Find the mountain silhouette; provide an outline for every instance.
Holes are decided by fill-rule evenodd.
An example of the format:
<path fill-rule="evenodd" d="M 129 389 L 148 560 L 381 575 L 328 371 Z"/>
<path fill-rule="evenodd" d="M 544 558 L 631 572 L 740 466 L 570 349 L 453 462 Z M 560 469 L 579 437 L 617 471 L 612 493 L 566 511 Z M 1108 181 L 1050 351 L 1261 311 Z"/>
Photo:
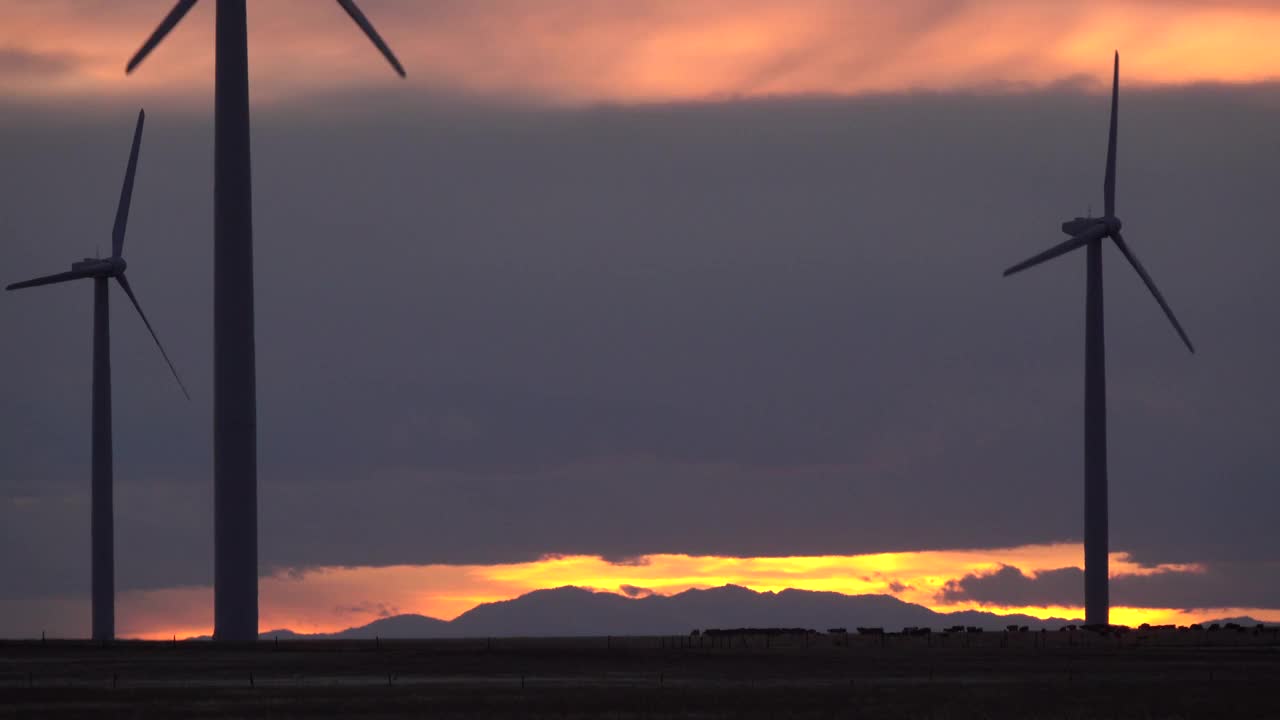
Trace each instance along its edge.
<path fill-rule="evenodd" d="M 287 630 L 263 632 L 262 637 L 343 639 L 382 638 L 536 637 L 655 635 L 685 634 L 694 629 L 752 627 L 802 627 L 824 630 L 834 627 L 881 627 L 891 631 L 913 626 L 940 629 L 956 625 L 973 626 L 994 630 L 1013 625 L 1052 629 L 1081 621 L 1055 618 L 1043 620 L 1025 615 L 1003 615 L 979 611 L 942 613 L 886 595 L 857 595 L 789 589 L 778 592 L 757 592 L 740 586 L 728 585 L 709 589 L 691 589 L 671 596 L 656 595 L 634 598 L 570 586 L 534 591 L 513 599 L 481 604 L 449 622 L 416 614 L 397 615 L 335 633 L 304 635 Z"/>

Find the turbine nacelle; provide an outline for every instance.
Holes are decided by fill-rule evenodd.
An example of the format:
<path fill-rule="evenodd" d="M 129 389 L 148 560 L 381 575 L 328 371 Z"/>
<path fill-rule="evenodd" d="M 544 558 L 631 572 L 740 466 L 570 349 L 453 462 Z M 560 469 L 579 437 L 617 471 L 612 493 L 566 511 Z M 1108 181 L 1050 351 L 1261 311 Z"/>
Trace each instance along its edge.
<path fill-rule="evenodd" d="M 1062 223 L 1061 228 L 1064 233 L 1069 236 L 1074 237 L 1082 234 L 1094 226 L 1099 221 L 1097 218 L 1081 217 L 1077 217 L 1073 219 Z"/>
<path fill-rule="evenodd" d="M 88 258 L 72 264 L 72 271 L 94 277 L 110 277 L 123 274 L 128 265 L 122 257 L 113 257 L 111 258 Z"/>
<path fill-rule="evenodd" d="M 1115 216 L 1098 218 L 1088 217 L 1077 217 L 1061 224 L 1062 231 L 1068 236 L 1077 237 L 1100 226 L 1105 229 L 1104 236 L 1114 237 L 1123 227 L 1122 221 Z"/>

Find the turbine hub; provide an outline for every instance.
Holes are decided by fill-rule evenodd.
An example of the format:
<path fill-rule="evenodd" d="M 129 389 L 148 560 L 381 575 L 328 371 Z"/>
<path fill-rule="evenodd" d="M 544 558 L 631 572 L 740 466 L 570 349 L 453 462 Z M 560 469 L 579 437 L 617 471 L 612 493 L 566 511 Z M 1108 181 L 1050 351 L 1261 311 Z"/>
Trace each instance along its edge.
<path fill-rule="evenodd" d="M 1113 216 L 1104 218 L 1104 222 L 1107 228 L 1109 236 L 1117 233 L 1121 230 L 1123 223 L 1119 218 Z"/>
<path fill-rule="evenodd" d="M 111 269 L 110 273 L 113 275 L 122 275 L 127 267 L 127 262 L 121 257 L 116 256 L 109 259 L 111 265 Z"/>

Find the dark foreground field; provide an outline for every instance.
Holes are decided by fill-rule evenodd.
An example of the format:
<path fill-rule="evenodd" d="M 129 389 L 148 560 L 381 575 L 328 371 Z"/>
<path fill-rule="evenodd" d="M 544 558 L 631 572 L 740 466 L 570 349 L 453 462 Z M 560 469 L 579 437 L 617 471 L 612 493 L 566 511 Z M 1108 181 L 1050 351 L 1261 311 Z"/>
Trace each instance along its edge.
<path fill-rule="evenodd" d="M 1280 647 L 1265 642 L 1153 644 L 1110 642 L 1081 635 L 1069 643 L 991 634 L 979 639 L 855 638 L 846 646 L 825 638 L 722 640 L 717 647 L 692 645 L 689 638 L 456 641 L 298 641 L 227 647 L 206 643 L 121 643 L 106 647 L 70 642 L 7 642 L 0 644 L 0 717 L 61 718 L 245 717 L 670 718 L 1273 718 L 1280 717 Z"/>

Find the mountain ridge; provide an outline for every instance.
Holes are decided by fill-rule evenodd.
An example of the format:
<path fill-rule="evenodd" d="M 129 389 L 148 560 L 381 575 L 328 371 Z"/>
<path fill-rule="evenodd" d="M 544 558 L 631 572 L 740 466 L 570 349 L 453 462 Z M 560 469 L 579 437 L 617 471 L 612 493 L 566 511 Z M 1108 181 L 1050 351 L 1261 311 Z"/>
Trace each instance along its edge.
<path fill-rule="evenodd" d="M 814 591 L 789 588 L 778 591 L 758 591 L 732 584 L 706 589 L 690 589 L 671 595 L 648 594 L 638 597 L 571 586 L 535 590 L 514 598 L 480 604 L 449 621 L 417 614 L 394 615 L 332 633 L 303 634 L 284 629 L 260 633 L 264 638 L 331 639 L 415 639 L 481 637 L 545 637 L 653 635 L 685 634 L 694 629 L 744 627 L 804 627 L 822 630 L 834 627 L 882 627 L 889 631 L 908 627 L 931 627 L 935 629 L 959 625 L 995 630 L 1011 625 L 1050 629 L 1082 622 L 1078 619 L 1041 619 L 1021 614 L 1004 615 L 976 610 L 942 613 L 883 594 L 849 595 L 831 591 Z"/>

